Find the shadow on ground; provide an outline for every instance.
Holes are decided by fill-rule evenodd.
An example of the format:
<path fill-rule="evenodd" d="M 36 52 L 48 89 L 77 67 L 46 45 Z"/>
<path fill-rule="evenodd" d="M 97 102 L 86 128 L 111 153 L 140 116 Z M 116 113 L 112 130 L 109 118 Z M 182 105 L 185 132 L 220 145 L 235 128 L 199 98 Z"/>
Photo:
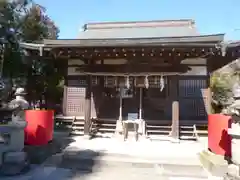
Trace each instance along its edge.
<path fill-rule="evenodd" d="M 71 143 L 74 142 L 73 138 L 68 136 L 55 136 L 53 140 L 46 145 L 38 146 L 33 146 L 25 145 L 24 151 L 28 154 L 30 161 L 31 164 L 42 164 L 45 160 L 53 155 L 60 153 Z"/>
<path fill-rule="evenodd" d="M 63 158 L 61 164 L 57 167 L 67 169 L 71 169 L 72 172 L 69 178 L 69 175 L 68 178 L 72 179 L 85 177 L 101 169 L 101 161 L 97 160 L 103 155 L 101 152 L 91 151 L 93 150 L 77 150 L 79 151 L 74 151 L 66 153 Z"/>

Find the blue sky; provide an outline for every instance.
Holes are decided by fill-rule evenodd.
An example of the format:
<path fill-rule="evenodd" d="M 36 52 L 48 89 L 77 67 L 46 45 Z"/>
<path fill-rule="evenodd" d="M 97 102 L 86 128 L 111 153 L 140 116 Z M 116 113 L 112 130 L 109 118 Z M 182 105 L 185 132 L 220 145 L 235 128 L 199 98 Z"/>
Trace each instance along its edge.
<path fill-rule="evenodd" d="M 84 24 L 90 22 L 115 21 L 126 21 L 149 20 L 180 19 L 189 18 L 195 20 L 199 32 L 203 34 L 226 33 L 226 37 L 229 39 L 240 39 L 240 4 L 240 0 L 66 0 L 68 1 L 60 0 L 36 0 L 36 2 L 46 7 L 48 15 L 53 19 L 60 29 L 60 38 L 76 38 L 79 32 Z M 233 30 L 238 28 L 239 30 Z"/>

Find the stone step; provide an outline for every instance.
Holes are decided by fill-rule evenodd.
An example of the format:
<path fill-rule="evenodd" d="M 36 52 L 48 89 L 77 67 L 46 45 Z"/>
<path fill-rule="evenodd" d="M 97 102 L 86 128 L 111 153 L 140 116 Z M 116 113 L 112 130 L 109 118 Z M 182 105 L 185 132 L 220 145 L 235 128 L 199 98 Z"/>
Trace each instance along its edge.
<path fill-rule="evenodd" d="M 84 125 L 84 121 L 75 121 L 74 120 L 73 125 Z"/>
<path fill-rule="evenodd" d="M 194 129 L 193 126 L 180 126 L 180 129 Z"/>
<path fill-rule="evenodd" d="M 93 124 L 93 127 L 111 127 L 115 128 L 116 126 L 116 124 Z"/>
<path fill-rule="evenodd" d="M 73 125 L 72 128 L 74 130 L 83 130 L 84 128 L 84 126 L 79 126 Z"/>
<path fill-rule="evenodd" d="M 72 135 L 84 135 L 84 134 L 83 130 L 73 130 L 69 133 Z"/>
<path fill-rule="evenodd" d="M 148 135 L 149 134 L 151 134 L 156 133 L 154 134 L 159 133 L 160 134 L 165 133 L 169 133 L 171 131 L 169 130 L 147 130 Z"/>
<path fill-rule="evenodd" d="M 154 129 L 152 128 L 157 129 L 171 129 L 171 126 L 167 126 L 153 125 L 147 125 L 146 127 L 149 129 Z"/>
<path fill-rule="evenodd" d="M 96 130 L 99 132 L 115 132 L 115 127 L 114 129 L 112 128 L 97 128 Z M 93 130 L 94 132 L 94 127 Z"/>

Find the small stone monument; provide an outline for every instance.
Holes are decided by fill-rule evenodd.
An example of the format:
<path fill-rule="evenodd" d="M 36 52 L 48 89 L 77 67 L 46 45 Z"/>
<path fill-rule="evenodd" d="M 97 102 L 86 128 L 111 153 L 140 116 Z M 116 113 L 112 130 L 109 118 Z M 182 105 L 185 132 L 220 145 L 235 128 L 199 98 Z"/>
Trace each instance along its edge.
<path fill-rule="evenodd" d="M 29 103 L 25 100 L 24 96 L 26 95 L 25 90 L 22 88 L 17 88 L 16 92 L 15 93 L 16 98 L 10 102 L 2 106 L 1 108 L 10 111 L 8 112 L 12 114 L 12 119 L 6 124 L 0 125 L 0 174 L 7 175 L 16 175 L 20 173 L 29 167 L 29 163 L 27 158 L 27 154 L 23 151 L 24 145 L 24 128 L 26 127 L 27 123 L 25 120 L 25 110 L 29 108 Z"/>

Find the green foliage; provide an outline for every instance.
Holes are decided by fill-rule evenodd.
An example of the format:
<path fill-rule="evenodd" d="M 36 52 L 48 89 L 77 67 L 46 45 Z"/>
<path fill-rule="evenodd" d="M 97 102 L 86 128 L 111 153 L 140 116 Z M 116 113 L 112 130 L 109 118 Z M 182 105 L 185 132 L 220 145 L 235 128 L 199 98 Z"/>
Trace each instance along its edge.
<path fill-rule="evenodd" d="M 236 79 L 236 76 L 233 74 L 228 73 L 224 73 L 224 74 L 216 72 L 211 77 L 211 85 L 212 95 L 213 103 L 212 101 L 213 108 L 215 112 L 220 112 L 222 109 L 223 108 L 229 105 L 233 96 L 232 89 L 234 83 Z"/>
<path fill-rule="evenodd" d="M 50 92 L 54 92 L 59 91 L 58 84 L 63 80 L 63 75 L 60 61 L 39 59 L 30 55 L 30 57 L 26 58 L 23 53 L 27 53 L 20 48 L 19 43 L 22 42 L 38 42 L 44 39 L 58 39 L 59 30 L 52 20 L 47 16 L 46 9 L 30 0 L 0 0 L 0 13 L 1 17 L 0 22 L 0 47 L 1 65 L 3 65 L 3 71 L 0 70 L 2 76 L 12 79 L 22 77 L 27 78 L 27 90 L 31 98 L 38 99 L 43 95 L 50 94 Z M 59 97 L 54 99 L 60 99 Z"/>
<path fill-rule="evenodd" d="M 222 75 L 217 73 L 213 75 L 212 74 L 211 81 L 211 89 L 213 93 L 213 99 L 219 104 L 223 105 L 227 103 L 230 97 L 231 99 L 232 95 L 232 80 L 233 76 L 229 74 L 227 75 Z"/>
<path fill-rule="evenodd" d="M 1 74 L 12 77 L 16 77 L 20 74 L 22 69 L 18 67 L 22 65 L 21 58 L 21 53 L 20 51 L 18 38 L 19 36 L 19 24 L 17 23 L 28 2 L 26 1 L 11 1 L 4 0 L 0 1 L 0 13 L 1 17 L 0 24 L 0 28 L 1 60 L 1 67 L 3 64 L 3 62 L 6 69 L 3 73 L 1 68 Z"/>

